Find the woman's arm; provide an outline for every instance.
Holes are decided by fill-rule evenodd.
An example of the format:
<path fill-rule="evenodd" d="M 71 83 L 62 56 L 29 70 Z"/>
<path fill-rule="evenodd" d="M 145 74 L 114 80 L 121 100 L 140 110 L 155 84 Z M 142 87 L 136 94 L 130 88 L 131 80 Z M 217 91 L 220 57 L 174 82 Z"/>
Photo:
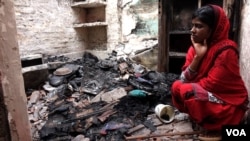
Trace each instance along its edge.
<path fill-rule="evenodd" d="M 207 51 L 207 43 L 205 39 L 203 43 L 195 43 L 192 37 L 191 36 L 191 40 L 196 54 L 195 54 L 193 59 L 190 65 L 189 66 L 190 71 L 195 72 L 198 70 L 199 64 L 200 64 L 202 59 L 206 53 Z"/>
<path fill-rule="evenodd" d="M 227 49 L 220 54 L 218 56 L 215 60 L 214 64 L 208 73 L 208 76 L 200 80 L 199 84 L 200 83 L 202 87 L 209 91 L 214 92 L 223 92 L 227 91 L 227 93 L 234 93 L 233 90 L 233 89 L 238 88 L 238 91 L 240 91 L 242 87 L 241 86 L 242 82 L 241 81 L 239 69 L 238 59 L 238 55 L 235 51 L 231 49 Z"/>
<path fill-rule="evenodd" d="M 190 47 L 187 54 L 185 63 L 182 69 L 181 77 L 180 77 L 183 82 L 188 82 L 192 80 L 192 79 L 196 77 L 197 71 L 200 64 L 204 55 L 206 54 L 207 50 L 207 44 L 205 39 L 203 43 L 196 43 L 194 42 L 192 36 L 191 38 L 191 42 L 192 40 L 193 47 Z"/>

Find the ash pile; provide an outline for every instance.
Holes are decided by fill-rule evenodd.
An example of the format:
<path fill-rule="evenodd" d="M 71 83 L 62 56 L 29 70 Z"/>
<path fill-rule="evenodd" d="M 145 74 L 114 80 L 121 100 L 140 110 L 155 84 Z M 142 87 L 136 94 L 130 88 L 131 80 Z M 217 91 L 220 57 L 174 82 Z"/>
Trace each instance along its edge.
<path fill-rule="evenodd" d="M 171 84 L 180 76 L 172 73 L 161 73 L 149 70 L 143 66 L 134 62 L 128 58 L 117 58 L 116 52 L 112 52 L 109 57 L 102 60 L 87 51 L 82 58 L 70 61 L 67 57 L 61 56 L 50 56 L 47 61 L 50 67 L 48 80 L 37 90 L 30 90 L 26 92 L 28 97 L 28 112 L 31 125 L 33 140 L 50 141 L 69 141 L 86 140 L 95 141 L 126 140 L 125 137 L 130 136 L 140 129 L 145 128 L 151 132 L 156 131 L 156 126 L 154 114 L 154 109 L 157 104 L 162 103 L 171 105 L 171 95 L 170 90 Z M 157 124 L 161 124 L 159 121 Z"/>

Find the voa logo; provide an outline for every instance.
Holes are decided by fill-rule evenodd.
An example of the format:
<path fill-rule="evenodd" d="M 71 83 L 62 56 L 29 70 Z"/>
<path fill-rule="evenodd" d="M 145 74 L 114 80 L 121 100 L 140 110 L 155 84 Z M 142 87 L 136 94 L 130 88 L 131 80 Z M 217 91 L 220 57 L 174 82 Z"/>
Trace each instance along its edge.
<path fill-rule="evenodd" d="M 226 129 L 227 136 L 246 136 L 246 133 L 244 129 Z"/>

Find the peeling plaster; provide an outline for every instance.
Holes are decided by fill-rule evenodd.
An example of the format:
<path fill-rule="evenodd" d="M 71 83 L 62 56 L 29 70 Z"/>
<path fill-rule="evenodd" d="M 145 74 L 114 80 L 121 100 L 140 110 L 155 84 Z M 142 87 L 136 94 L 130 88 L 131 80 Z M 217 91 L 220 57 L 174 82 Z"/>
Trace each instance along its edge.
<path fill-rule="evenodd" d="M 147 1 L 139 0 L 133 1 L 127 1 L 123 3 L 124 8 L 123 6 L 122 23 L 122 32 L 125 39 L 126 39 L 126 36 L 133 34 L 137 35 L 138 36 L 149 36 L 156 37 L 158 34 L 158 2 L 155 0 Z"/>

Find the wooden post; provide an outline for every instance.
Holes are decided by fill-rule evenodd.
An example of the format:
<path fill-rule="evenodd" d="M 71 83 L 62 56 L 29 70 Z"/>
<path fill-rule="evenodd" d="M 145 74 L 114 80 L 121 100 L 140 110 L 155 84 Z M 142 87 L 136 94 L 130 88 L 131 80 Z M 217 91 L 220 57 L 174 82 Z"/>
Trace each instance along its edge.
<path fill-rule="evenodd" d="M 21 70 L 22 69 L 21 64 L 18 45 L 17 38 L 17 34 L 15 17 L 14 6 L 13 0 L 0 0 L 0 18 L 1 22 L 0 27 L 0 86 L 0 98 L 2 98 L 0 102 L 0 107 L 5 113 L 0 115 L 0 119 L 6 119 L 8 125 L 0 125 L 0 133 L 4 130 L 7 135 L 1 135 L 0 139 L 15 141 L 31 141 L 31 127 L 28 119 L 27 108 L 27 98 L 25 93 L 24 86 L 23 78 Z"/>
<path fill-rule="evenodd" d="M 158 59 L 157 70 L 160 72 L 168 72 L 169 70 L 169 54 L 168 41 L 169 43 L 168 32 L 167 34 L 168 30 L 167 15 L 167 2 L 170 2 L 167 0 L 159 0 L 159 20 L 158 25 L 159 23 L 158 32 L 158 50 L 159 48 L 158 55 Z"/>

